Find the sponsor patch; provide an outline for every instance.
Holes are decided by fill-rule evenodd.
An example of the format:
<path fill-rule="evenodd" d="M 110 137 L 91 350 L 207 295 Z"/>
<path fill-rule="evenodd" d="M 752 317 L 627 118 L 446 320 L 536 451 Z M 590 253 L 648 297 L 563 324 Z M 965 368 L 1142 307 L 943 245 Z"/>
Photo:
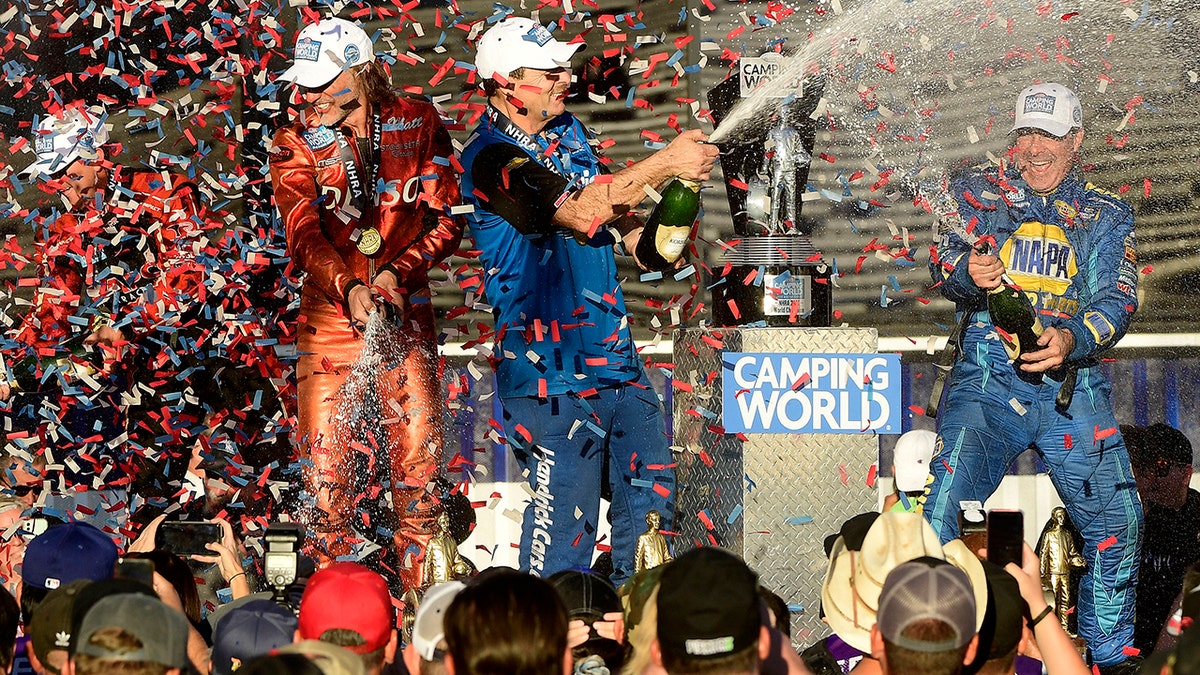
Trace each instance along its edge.
<path fill-rule="evenodd" d="M 355 45 L 351 44 L 352 45 L 347 45 L 344 51 L 344 61 L 347 66 L 356 64 L 361 56 L 359 48 Z"/>
<path fill-rule="evenodd" d="M 1058 226 L 1033 221 L 1022 224 L 1001 248 L 1000 256 L 1014 282 L 1028 292 L 1047 291 L 1055 295 L 1062 295 L 1067 291 L 1077 271 L 1077 263 L 1073 248 L 1063 229 Z"/>
<path fill-rule="evenodd" d="M 424 118 L 417 118 L 411 119 L 392 117 L 383 122 L 382 127 L 382 132 L 394 132 L 411 130 L 419 128 L 423 125 Z"/>
<path fill-rule="evenodd" d="M 1084 314 L 1084 324 L 1092 334 L 1095 341 L 1098 345 L 1104 345 L 1112 339 L 1115 333 L 1115 329 L 1105 316 L 1099 312 L 1089 311 Z"/>
<path fill-rule="evenodd" d="M 1056 97 L 1050 95 L 1042 92 L 1026 96 L 1024 107 L 1024 114 L 1039 113 L 1050 115 L 1054 113 L 1056 102 Z"/>
<path fill-rule="evenodd" d="M 35 140 L 35 152 L 38 154 L 46 154 L 54 152 L 54 139 L 52 134 L 44 134 L 42 135 L 38 135 Z"/>
<path fill-rule="evenodd" d="M 271 150 L 269 154 L 269 159 L 272 161 L 286 161 L 292 159 L 294 152 L 288 147 L 280 145 L 276 145 Z"/>
<path fill-rule="evenodd" d="M 327 147 L 335 142 L 336 139 L 334 131 L 324 126 L 303 130 L 302 135 L 307 145 L 314 150 L 318 150 Z"/>
<path fill-rule="evenodd" d="M 539 46 L 543 46 L 554 39 L 550 31 L 540 24 L 536 24 L 525 34 L 524 39 L 534 42 Z"/>
<path fill-rule="evenodd" d="M 305 37 L 297 42 L 294 53 L 295 60 L 318 61 L 321 47 L 321 42 L 313 39 L 309 37 Z"/>
<path fill-rule="evenodd" d="M 1056 200 L 1054 204 L 1056 209 L 1061 217 L 1066 220 L 1071 221 L 1075 220 L 1079 214 L 1077 210 L 1069 204 L 1061 200 Z"/>
<path fill-rule="evenodd" d="M 334 157 L 323 159 L 318 161 L 316 166 L 319 168 L 327 168 L 339 164 L 341 160 L 340 157 Z"/>

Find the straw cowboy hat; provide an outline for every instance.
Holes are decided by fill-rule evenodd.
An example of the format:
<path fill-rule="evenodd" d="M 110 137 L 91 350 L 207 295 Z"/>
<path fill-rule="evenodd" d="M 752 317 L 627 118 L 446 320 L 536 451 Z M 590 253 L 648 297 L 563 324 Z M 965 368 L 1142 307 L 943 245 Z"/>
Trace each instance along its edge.
<path fill-rule="evenodd" d="M 848 550 L 840 536 L 834 544 L 822 591 L 822 604 L 828 623 L 836 634 L 847 643 L 863 652 L 870 653 L 870 632 L 875 623 L 880 595 L 887 575 L 899 564 L 925 556 L 946 560 L 963 570 L 971 581 L 976 601 L 976 628 L 982 625 L 987 602 L 986 579 L 982 564 L 961 540 L 953 540 L 943 547 L 930 525 L 918 513 L 888 512 L 880 515 L 864 537 L 861 551 Z"/>

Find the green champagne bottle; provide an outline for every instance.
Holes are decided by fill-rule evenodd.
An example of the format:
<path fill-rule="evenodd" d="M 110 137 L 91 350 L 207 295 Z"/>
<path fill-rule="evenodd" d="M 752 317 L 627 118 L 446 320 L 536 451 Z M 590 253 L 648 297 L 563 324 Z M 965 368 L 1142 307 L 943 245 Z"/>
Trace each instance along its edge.
<path fill-rule="evenodd" d="M 674 177 L 661 192 L 661 200 L 653 209 L 645 225 L 635 250 L 636 257 L 643 266 L 652 271 L 662 271 L 674 264 L 680 257 L 687 243 L 700 206 L 700 183 Z"/>
<path fill-rule="evenodd" d="M 1011 360 L 1015 360 L 1023 353 L 1038 350 L 1037 340 L 1044 331 L 1041 321 L 1028 298 L 1005 274 L 1001 278 L 1002 284 L 988 291 L 987 298 L 988 309 L 993 325 L 1002 331 L 1000 337 Z"/>

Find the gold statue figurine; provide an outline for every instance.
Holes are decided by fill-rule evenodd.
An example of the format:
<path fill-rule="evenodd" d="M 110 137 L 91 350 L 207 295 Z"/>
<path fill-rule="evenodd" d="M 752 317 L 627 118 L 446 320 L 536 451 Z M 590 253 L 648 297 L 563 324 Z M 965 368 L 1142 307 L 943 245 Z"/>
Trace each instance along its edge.
<path fill-rule="evenodd" d="M 657 567 L 673 560 L 666 538 L 660 533 L 661 521 L 661 514 L 656 510 L 650 510 L 646 515 L 647 530 L 638 537 L 635 555 L 635 573 Z"/>
<path fill-rule="evenodd" d="M 1086 567 L 1086 562 L 1077 550 L 1071 529 L 1067 522 L 1067 514 L 1065 508 L 1060 506 L 1053 509 L 1051 517 L 1042 533 L 1039 543 L 1040 570 L 1044 589 L 1053 595 L 1054 610 L 1064 630 L 1071 634 L 1068 628 L 1068 618 L 1071 605 L 1072 587 L 1071 574 L 1073 569 Z"/>
<path fill-rule="evenodd" d="M 469 560 L 459 554 L 456 540 L 449 534 L 450 516 L 444 511 L 437 517 L 437 531 L 426 547 L 424 562 L 424 583 L 426 588 L 449 581 L 467 578 L 475 574 L 475 567 Z"/>

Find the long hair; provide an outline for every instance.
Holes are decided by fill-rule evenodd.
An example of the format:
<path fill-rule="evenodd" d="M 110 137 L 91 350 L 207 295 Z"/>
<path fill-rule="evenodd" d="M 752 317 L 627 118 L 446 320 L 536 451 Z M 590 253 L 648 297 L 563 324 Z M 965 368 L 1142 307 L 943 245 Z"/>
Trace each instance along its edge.
<path fill-rule="evenodd" d="M 369 102 L 387 102 L 397 97 L 392 86 L 390 76 L 382 64 L 378 61 L 372 61 L 352 69 Z"/>

